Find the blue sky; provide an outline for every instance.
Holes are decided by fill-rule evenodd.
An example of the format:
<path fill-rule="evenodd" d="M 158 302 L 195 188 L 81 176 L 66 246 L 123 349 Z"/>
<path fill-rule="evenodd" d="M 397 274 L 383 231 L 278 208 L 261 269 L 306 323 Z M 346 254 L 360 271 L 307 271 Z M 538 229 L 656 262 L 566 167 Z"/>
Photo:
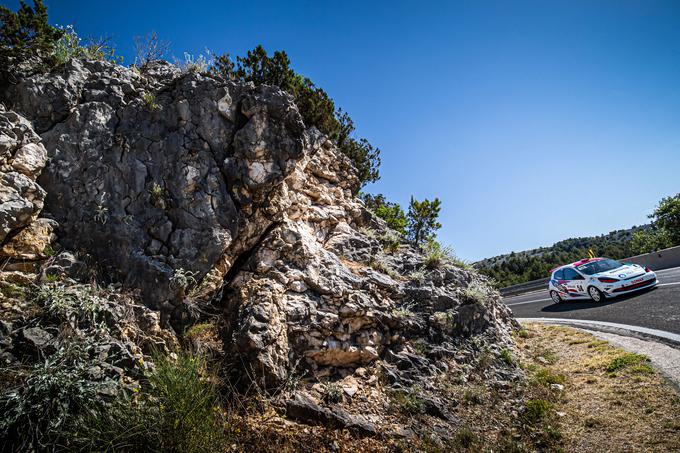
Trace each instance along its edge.
<path fill-rule="evenodd" d="M 107 2 L 46 0 L 54 24 L 73 24 L 82 36 L 110 35 L 128 62 L 132 61 L 133 36 L 153 31 L 172 43 L 173 54 L 199 53 L 206 47 L 217 53 L 241 54 L 258 44 L 287 51 L 295 68 L 325 89 L 353 118 L 360 134 L 382 149 L 381 181 L 366 188 L 406 205 L 412 193 L 418 198 L 440 197 L 443 201 L 441 240 L 452 245 L 460 257 L 473 260 L 501 253 L 542 246 L 569 237 L 599 234 L 643 223 L 661 197 L 680 192 L 680 1 L 585 1 L 339 2 L 125 1 Z"/>

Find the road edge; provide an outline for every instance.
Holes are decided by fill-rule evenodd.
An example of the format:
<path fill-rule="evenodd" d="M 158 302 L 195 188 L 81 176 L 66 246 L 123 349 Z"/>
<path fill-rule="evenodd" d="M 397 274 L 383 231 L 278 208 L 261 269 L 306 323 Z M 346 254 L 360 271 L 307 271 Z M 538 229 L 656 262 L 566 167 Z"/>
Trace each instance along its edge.
<path fill-rule="evenodd" d="M 543 318 L 516 318 L 518 322 L 539 322 L 551 324 L 564 325 L 591 330 L 604 332 L 633 337 L 645 340 L 651 340 L 663 343 L 675 348 L 680 348 L 680 335 L 665 331 L 623 324 L 600 321 L 583 320 L 562 318 Z"/>

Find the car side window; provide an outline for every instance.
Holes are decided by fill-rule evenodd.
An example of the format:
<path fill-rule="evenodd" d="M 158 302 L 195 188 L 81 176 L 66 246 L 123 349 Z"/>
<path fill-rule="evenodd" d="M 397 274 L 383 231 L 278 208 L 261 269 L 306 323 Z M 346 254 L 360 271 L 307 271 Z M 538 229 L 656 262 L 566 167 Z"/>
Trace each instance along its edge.
<path fill-rule="evenodd" d="M 564 270 L 562 268 L 554 273 L 554 279 L 559 280 L 564 280 L 564 276 L 563 274 Z"/>
<path fill-rule="evenodd" d="M 581 280 L 584 278 L 574 270 L 570 268 L 566 268 L 565 270 L 564 268 L 564 279 L 567 280 Z"/>

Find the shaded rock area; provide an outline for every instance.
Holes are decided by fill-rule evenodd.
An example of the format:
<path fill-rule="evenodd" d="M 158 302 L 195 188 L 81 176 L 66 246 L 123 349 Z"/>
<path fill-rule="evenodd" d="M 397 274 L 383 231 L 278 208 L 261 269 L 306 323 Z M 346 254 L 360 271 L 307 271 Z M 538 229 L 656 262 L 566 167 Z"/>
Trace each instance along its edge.
<path fill-rule="evenodd" d="M 512 349 L 510 334 L 517 324 L 483 276 L 445 261 L 434 265 L 413 245 L 388 246 L 396 234 L 365 208 L 352 191 L 359 185 L 351 161 L 314 128 L 306 128 L 291 96 L 275 87 L 238 84 L 210 74 L 186 72 L 164 62 L 153 63 L 142 72 L 108 62 L 73 60 L 50 73 L 25 76 L 2 90 L 6 109 L 0 110 L 0 238 L 3 256 L 12 259 L 0 276 L 6 287 L 39 286 L 30 300 L 42 311 L 36 318 L 6 294 L 0 342 L 7 357 L 28 354 L 50 355 L 60 342 L 95 334 L 94 324 L 104 322 L 109 328 L 101 341 L 89 346 L 109 372 L 139 367 L 151 346 L 169 350 L 192 323 L 210 321 L 220 326 L 220 357 L 237 387 L 252 385 L 275 393 L 296 388 L 281 410 L 294 420 L 351 429 L 365 436 L 384 431 L 385 390 L 416 393 L 421 412 L 455 426 L 447 408 L 456 402 L 442 402 L 433 384 L 439 376 L 456 371 L 462 378 L 485 357 L 492 357 L 492 366 L 484 366 L 484 377 L 500 387 L 522 376 L 516 366 L 496 360 L 504 349 Z M 68 312 L 51 313 L 49 290 L 72 302 Z M 83 299 L 96 305 L 95 315 L 78 314 Z M 329 392 L 320 383 L 341 382 L 341 391 Z"/>

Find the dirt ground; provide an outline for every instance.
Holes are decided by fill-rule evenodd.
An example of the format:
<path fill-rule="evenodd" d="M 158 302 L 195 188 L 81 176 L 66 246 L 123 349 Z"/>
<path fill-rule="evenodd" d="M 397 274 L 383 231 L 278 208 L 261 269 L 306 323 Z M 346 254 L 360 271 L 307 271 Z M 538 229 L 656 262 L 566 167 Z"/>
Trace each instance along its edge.
<path fill-rule="evenodd" d="M 558 417 L 557 425 L 562 437 L 562 450 L 568 452 L 680 452 L 680 397 L 658 372 L 653 369 L 645 356 L 628 353 L 592 336 L 588 333 L 565 327 L 528 324 L 516 338 L 523 365 L 530 375 L 551 376 L 562 385 L 561 395 L 552 405 L 552 410 Z"/>

